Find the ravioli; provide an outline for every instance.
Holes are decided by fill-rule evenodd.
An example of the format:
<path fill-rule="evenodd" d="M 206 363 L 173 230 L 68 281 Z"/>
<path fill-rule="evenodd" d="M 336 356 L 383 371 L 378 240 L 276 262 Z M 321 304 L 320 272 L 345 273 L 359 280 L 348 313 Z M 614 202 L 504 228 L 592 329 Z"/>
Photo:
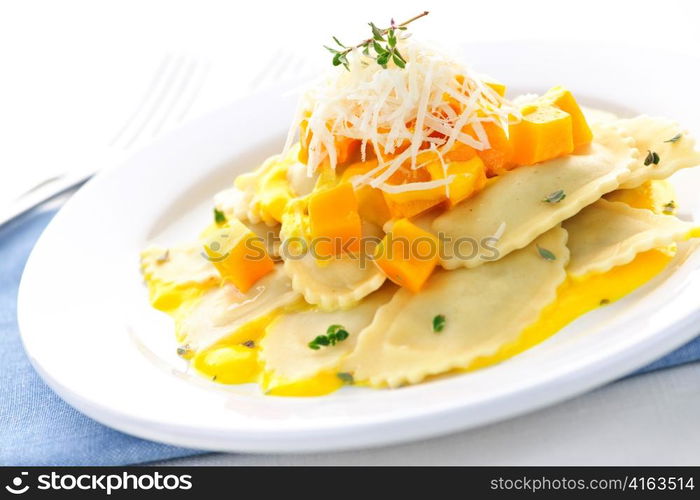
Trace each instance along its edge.
<path fill-rule="evenodd" d="M 266 390 L 277 389 L 307 380 L 320 374 L 327 374 L 340 385 L 340 380 L 336 377 L 341 358 L 353 350 L 359 334 L 372 320 L 378 308 L 388 302 L 396 291 L 396 286 L 388 284 L 367 297 L 353 308 L 340 311 L 326 312 L 313 309 L 287 313 L 280 316 L 267 328 L 265 336 L 260 343 L 261 347 L 260 357 L 267 375 Z M 318 335 L 323 334 L 330 325 L 340 325 L 350 334 L 347 339 L 332 346 L 328 346 L 318 350 L 309 349 L 308 343 Z"/>
<path fill-rule="evenodd" d="M 228 283 L 207 291 L 197 300 L 185 304 L 175 313 L 176 325 L 176 335 L 179 342 L 186 344 L 194 351 L 203 349 L 223 340 L 233 343 L 239 343 L 260 338 L 266 325 L 281 308 L 292 304 L 299 299 L 299 295 L 292 290 L 290 281 L 282 271 L 281 265 L 277 265 L 275 271 L 264 277 L 245 294 Z"/>
<path fill-rule="evenodd" d="M 663 247 L 690 237 L 694 230 L 694 226 L 669 215 L 657 215 L 649 210 L 633 208 L 624 203 L 601 200 L 585 208 L 574 217 L 564 222 L 563 226 L 569 233 L 570 262 L 567 271 L 574 278 L 581 278 L 593 273 L 603 273 L 614 267 L 631 262 L 637 254 L 653 249 Z"/>
<path fill-rule="evenodd" d="M 565 230 L 557 226 L 539 237 L 531 244 L 498 261 L 475 268 L 436 272 L 428 281 L 424 290 L 416 295 L 401 288 L 388 303 L 379 309 L 373 321 L 360 335 L 356 349 L 343 362 L 341 370 L 353 372 L 356 380 L 366 382 L 373 386 L 395 387 L 407 383 L 418 383 L 427 376 L 466 366 L 475 359 L 496 352 L 500 346 L 513 340 L 530 324 L 536 321 L 541 311 L 555 299 L 557 289 L 566 277 L 565 268 L 570 254 L 566 246 L 567 234 Z M 445 319 L 444 328 L 437 333 L 433 328 L 435 315 L 443 315 Z M 555 256 L 555 260 L 549 260 L 540 255 L 540 249 L 546 249 Z"/>
<path fill-rule="evenodd" d="M 632 140 L 622 135 L 611 127 L 599 126 L 596 131 L 595 140 L 584 154 L 571 155 L 532 166 L 518 168 L 504 175 L 477 195 L 460 204 L 436 218 L 432 225 L 434 231 L 440 235 L 445 250 L 440 263 L 446 270 L 460 267 L 474 268 L 488 261 L 497 260 L 530 243 L 538 236 L 597 200 L 604 194 L 617 188 L 621 180 L 627 176 L 635 161 L 636 151 Z M 566 197 L 558 202 L 548 203 L 543 200 L 557 191 L 562 191 Z"/>
<path fill-rule="evenodd" d="M 179 245 L 169 248 L 157 245 L 151 245 L 141 253 L 141 270 L 149 290 L 150 303 L 156 308 L 171 313 L 185 301 L 195 297 L 203 291 L 219 284 L 220 280 L 219 274 L 210 261 L 203 256 L 201 246 L 195 242 Z"/>
<path fill-rule="evenodd" d="M 364 223 L 363 230 L 365 238 L 362 251 L 352 255 L 346 254 L 318 262 L 313 253 L 301 242 L 308 242 L 308 217 L 305 212 L 306 200 L 302 199 L 291 203 L 283 217 L 282 229 L 280 233 L 284 257 L 284 270 L 292 281 L 292 288 L 302 295 L 309 304 L 316 305 L 325 310 L 333 310 L 351 307 L 364 297 L 376 290 L 384 283 L 386 277 L 369 259 L 374 244 L 380 240 L 381 231 L 371 223 Z"/>
<path fill-rule="evenodd" d="M 621 183 L 620 187 L 625 189 L 634 188 L 649 180 L 656 179 L 664 179 L 681 169 L 700 165 L 700 152 L 696 148 L 695 140 L 691 137 L 687 130 L 682 129 L 676 122 L 662 118 L 654 118 L 644 115 L 633 118 L 617 120 L 614 125 L 634 139 L 638 152 L 636 166 L 625 180 Z M 648 155 L 657 153 L 659 159 L 658 164 L 646 161 Z"/>
<path fill-rule="evenodd" d="M 504 344 L 494 353 L 474 359 L 466 368 L 467 371 L 479 369 L 508 359 L 536 345 L 550 337 L 579 317 L 597 308 L 605 306 L 623 297 L 643 285 L 663 271 L 672 259 L 674 252 L 669 249 L 655 249 L 638 254 L 632 262 L 613 268 L 606 272 L 598 274 L 590 274 L 581 279 L 568 279 L 558 288 L 556 300 L 545 308 L 535 323 L 530 325 L 513 341 Z"/>

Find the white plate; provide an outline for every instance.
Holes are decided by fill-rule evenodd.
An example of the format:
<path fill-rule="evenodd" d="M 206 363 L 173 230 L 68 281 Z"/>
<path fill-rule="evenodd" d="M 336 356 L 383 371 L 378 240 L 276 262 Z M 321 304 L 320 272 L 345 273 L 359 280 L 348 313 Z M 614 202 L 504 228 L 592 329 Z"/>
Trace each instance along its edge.
<path fill-rule="evenodd" d="M 18 312 L 23 341 L 32 363 L 54 390 L 73 406 L 98 421 L 134 435 L 183 446 L 230 451 L 291 452 L 355 448 L 425 438 L 506 418 L 568 398 L 620 377 L 674 349 L 697 335 L 700 255 L 683 252 L 667 272 L 624 300 L 583 317 L 548 341 L 504 363 L 472 373 L 448 377 L 388 392 L 349 387 L 326 397 L 305 399 L 265 397 L 253 385 L 225 387 L 189 375 L 177 355 L 170 319 L 148 307 L 138 268 L 138 252 L 150 241 L 174 242 L 191 238 L 211 219 L 211 195 L 231 182 L 236 174 L 251 169 L 281 147 L 295 98 L 272 92 L 252 97 L 191 124 L 146 149 L 121 166 L 99 175 L 77 194 L 53 220 L 32 253 L 21 284 Z M 700 133 L 696 102 L 688 103 L 700 64 L 671 54 L 640 54 L 626 48 L 513 43 L 467 46 L 465 52 L 475 68 L 496 76 L 517 91 L 541 91 L 554 84 L 567 85 L 585 103 L 619 111 L 670 115 Z M 682 174 L 680 205 L 687 214 L 700 215 L 695 194 L 700 187 L 700 175 L 689 171 Z"/>

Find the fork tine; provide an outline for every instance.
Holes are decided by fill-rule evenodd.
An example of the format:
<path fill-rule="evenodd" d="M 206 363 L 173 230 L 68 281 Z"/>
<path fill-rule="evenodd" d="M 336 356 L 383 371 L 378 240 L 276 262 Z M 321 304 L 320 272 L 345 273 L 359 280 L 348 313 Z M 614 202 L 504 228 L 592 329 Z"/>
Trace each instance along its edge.
<path fill-rule="evenodd" d="M 209 62 L 205 62 L 200 66 L 199 77 L 195 79 L 188 96 L 184 98 L 184 104 L 180 113 L 176 118 L 175 123 L 179 123 L 182 122 L 189 112 L 206 81 L 210 68 Z"/>
<path fill-rule="evenodd" d="M 283 48 L 279 48 L 261 69 L 257 74 L 251 81 L 249 85 L 250 90 L 255 90 L 262 86 L 262 84 L 266 82 L 270 74 L 274 68 L 278 65 L 277 61 L 284 59 L 285 52 Z"/>
<path fill-rule="evenodd" d="M 129 128 L 131 127 L 146 105 L 151 99 L 151 97 L 160 83 L 165 74 L 167 69 L 171 63 L 173 57 L 172 54 L 167 54 L 161 61 L 148 86 L 146 91 L 141 100 L 131 115 L 119 131 L 115 135 L 108 145 L 115 146 L 119 140 L 123 137 Z"/>
<path fill-rule="evenodd" d="M 185 93 L 196 72 L 198 64 L 195 60 L 190 60 L 186 67 L 184 76 L 180 80 L 179 85 L 176 86 L 169 99 L 160 118 L 153 127 L 151 136 L 153 137 L 157 136 L 172 113 L 177 104 Z"/>
<path fill-rule="evenodd" d="M 155 116 L 159 111 L 166 97 L 174 86 L 174 84 L 180 77 L 181 72 L 184 66 L 184 56 L 178 56 L 172 68 L 159 91 L 154 97 L 149 104 L 140 123 L 126 141 L 123 148 L 129 149 L 137 140 L 148 126 L 153 120 Z"/>

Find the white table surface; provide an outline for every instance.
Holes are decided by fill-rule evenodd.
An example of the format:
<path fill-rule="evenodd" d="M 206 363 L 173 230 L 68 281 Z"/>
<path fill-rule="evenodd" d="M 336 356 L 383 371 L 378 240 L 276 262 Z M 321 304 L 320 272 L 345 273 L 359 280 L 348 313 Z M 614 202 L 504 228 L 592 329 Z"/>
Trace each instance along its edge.
<path fill-rule="evenodd" d="M 700 8 L 695 0 L 633 1 L 590 0 L 575 4 L 558 0 L 482 2 L 390 1 L 357 0 L 339 10 L 338 3 L 325 1 L 280 2 L 173 1 L 29 1 L 0 4 L 0 50 L 3 66 L 0 87 L 0 208 L 49 173 L 68 171 L 105 145 L 130 115 L 164 54 L 185 55 L 207 63 L 210 69 L 202 91 L 188 116 L 189 120 L 268 84 L 310 73 L 329 64 L 327 53 L 321 47 L 334 34 L 347 41 L 365 37 L 367 20 L 385 24 L 392 15 L 401 20 L 428 8 L 432 13 L 412 29 L 416 36 L 448 45 L 461 42 L 519 40 L 622 42 L 639 49 L 657 47 L 694 54 L 700 47 Z M 259 455 L 211 455 L 168 462 L 175 464 L 611 464 L 700 464 L 700 363 L 625 380 L 557 406 L 502 423 L 448 437 L 382 449 L 329 454 L 275 456 Z"/>

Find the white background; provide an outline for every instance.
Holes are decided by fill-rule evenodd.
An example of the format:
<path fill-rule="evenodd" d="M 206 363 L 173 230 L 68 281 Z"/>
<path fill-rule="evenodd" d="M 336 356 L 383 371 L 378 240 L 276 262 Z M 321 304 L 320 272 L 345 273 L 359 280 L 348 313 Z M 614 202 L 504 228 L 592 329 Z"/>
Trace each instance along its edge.
<path fill-rule="evenodd" d="M 132 113 L 160 61 L 166 54 L 185 55 L 208 65 L 207 80 L 188 117 L 193 117 L 276 81 L 296 78 L 329 64 L 329 56 L 320 45 L 329 43 L 332 34 L 350 42 L 365 37 L 367 20 L 384 26 L 391 17 L 402 20 L 427 9 L 432 13 L 410 30 L 417 36 L 446 44 L 474 41 L 544 40 L 552 42 L 577 40 L 624 43 L 637 51 L 652 46 L 696 55 L 700 48 L 699 9 L 696 1 L 515 1 L 483 2 L 412 1 L 256 1 L 252 2 L 194 1 L 121 1 L 109 2 L 72 2 L 1 1 L 0 9 L 0 208 L 45 175 L 70 170 L 87 163 L 98 164 L 107 144 Z M 535 414 L 449 438 L 382 450 L 302 457 L 218 456 L 217 463 L 663 463 L 700 463 L 700 432 L 698 428 L 700 373 L 698 364 L 621 382 L 575 400 Z M 697 96 L 688 96 L 688 104 L 700 108 Z M 615 75 L 601 75 L 614 85 Z M 673 75 L 669 75 L 669 88 L 673 89 Z"/>

